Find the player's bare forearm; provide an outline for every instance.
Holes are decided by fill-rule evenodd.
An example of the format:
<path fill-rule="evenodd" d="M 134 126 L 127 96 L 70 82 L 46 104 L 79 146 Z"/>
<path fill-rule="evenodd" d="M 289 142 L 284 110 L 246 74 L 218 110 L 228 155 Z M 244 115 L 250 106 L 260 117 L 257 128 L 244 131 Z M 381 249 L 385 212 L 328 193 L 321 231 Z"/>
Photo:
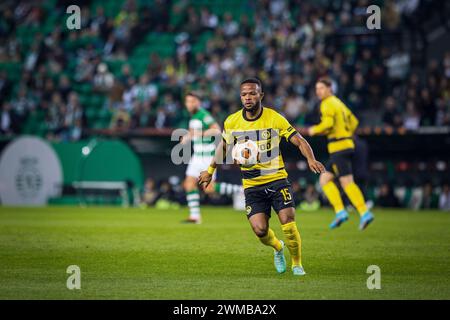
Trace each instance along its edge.
<path fill-rule="evenodd" d="M 189 129 L 188 133 L 187 133 L 183 136 L 182 136 L 181 140 L 181 144 L 186 144 L 190 142 L 194 134 L 193 130 L 191 129 Z"/>
<path fill-rule="evenodd" d="M 214 123 L 206 130 L 200 133 L 195 130 L 191 129 L 190 128 L 188 133 L 182 137 L 181 142 L 183 144 L 185 144 L 191 141 L 193 137 L 199 136 L 199 135 L 207 137 L 214 136 L 219 136 L 221 135 L 221 131 L 220 126 L 216 123 Z"/>
<path fill-rule="evenodd" d="M 299 134 L 298 133 L 291 137 L 290 142 L 294 144 L 297 148 L 298 147 L 301 153 L 307 160 L 309 166 L 312 171 L 316 173 L 320 173 L 325 171 L 323 164 L 316 160 L 312 149 L 308 142 Z"/>
<path fill-rule="evenodd" d="M 201 172 L 199 177 L 198 180 L 199 185 L 203 185 L 205 189 L 209 184 L 211 182 L 214 170 L 217 168 L 217 164 L 222 164 L 224 161 L 225 157 L 227 153 L 227 144 L 222 140 L 221 140 L 215 151 L 214 156 L 207 170 Z"/>
<path fill-rule="evenodd" d="M 216 168 L 217 166 L 217 164 L 223 164 L 225 157 L 227 153 L 227 144 L 223 142 L 225 141 L 222 139 L 216 148 L 214 156 L 210 165 L 212 167 Z"/>
<path fill-rule="evenodd" d="M 297 147 L 298 147 L 303 156 L 308 160 L 315 160 L 315 157 L 312 149 L 307 141 L 299 134 L 295 134 L 295 135 L 291 137 L 290 142 L 296 146 Z"/>
<path fill-rule="evenodd" d="M 213 123 L 208 129 L 204 131 L 203 136 L 216 136 L 221 135 L 221 131 L 220 127 L 217 123 Z"/>

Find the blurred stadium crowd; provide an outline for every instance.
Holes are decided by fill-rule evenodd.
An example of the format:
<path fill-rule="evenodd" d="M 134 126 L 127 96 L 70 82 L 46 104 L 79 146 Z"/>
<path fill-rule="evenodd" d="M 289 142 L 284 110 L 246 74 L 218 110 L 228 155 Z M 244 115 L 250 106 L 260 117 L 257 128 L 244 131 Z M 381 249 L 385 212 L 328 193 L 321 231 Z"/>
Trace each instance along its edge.
<path fill-rule="evenodd" d="M 427 36 L 423 27 L 434 12 L 438 12 L 438 23 L 449 33 L 448 2 L 421 0 L 388 1 L 348 0 L 321 1 L 295 0 L 194 0 L 118 0 L 114 1 L 76 0 L 81 9 L 81 29 L 68 30 L 66 8 L 74 3 L 70 0 L 6 1 L 0 3 L 0 135 L 34 134 L 56 141 L 76 141 L 100 129 L 121 133 L 142 128 L 164 129 L 186 127 L 189 116 L 182 104 L 184 92 L 194 89 L 202 93 L 204 107 L 210 110 L 220 124 L 229 113 L 240 108 L 237 87 L 244 77 L 256 75 L 262 80 L 266 94 L 264 104 L 280 111 L 294 124 L 300 127 L 318 122 L 318 102 L 314 93 L 315 79 L 328 74 L 334 81 L 334 89 L 361 120 L 361 126 L 400 128 L 413 131 L 421 127 L 437 127 L 450 126 L 450 50 L 439 60 L 426 56 Z M 448 184 L 440 185 L 439 193 L 426 183 L 419 188 L 416 195 L 395 194 L 388 185 L 381 186 L 373 197 L 380 205 L 418 208 L 435 207 L 450 208 Z M 154 204 L 160 199 L 177 202 L 177 188 L 166 180 L 159 184 L 152 181 L 147 184 L 143 195 L 146 203 Z M 382 30 L 377 32 L 366 29 L 366 7 L 377 3 L 382 9 Z M 305 205 L 314 207 L 321 200 L 312 184 L 295 187 L 299 199 L 309 199 Z"/>
<path fill-rule="evenodd" d="M 441 1 L 377 1 L 382 7 L 383 33 L 376 36 L 368 34 L 365 28 L 367 1 L 317 1 L 277 0 L 271 1 L 223 0 L 213 1 L 161 0 L 77 1 L 81 8 L 81 30 L 68 30 L 66 25 L 68 1 L 3 1 L 0 7 L 0 94 L 2 134 L 32 133 L 60 140 L 78 140 L 87 128 L 95 129 L 108 128 L 124 130 L 144 127 L 165 128 L 185 126 L 188 116 L 182 105 L 182 94 L 189 89 L 201 90 L 206 98 L 203 105 L 220 121 L 240 107 L 236 87 L 246 75 L 256 75 L 262 79 L 266 93 L 265 104 L 282 111 L 291 122 L 299 126 L 314 123 L 317 119 L 317 101 L 314 95 L 314 81 L 321 75 L 330 75 L 335 81 L 335 90 L 360 118 L 363 125 L 382 125 L 413 130 L 423 126 L 450 126 L 450 51 L 442 61 L 431 59 L 425 64 L 414 55 L 426 46 L 426 40 L 418 26 L 428 10 L 443 10 Z M 402 30 L 409 28 L 415 36 L 414 45 L 406 49 L 402 44 Z"/>

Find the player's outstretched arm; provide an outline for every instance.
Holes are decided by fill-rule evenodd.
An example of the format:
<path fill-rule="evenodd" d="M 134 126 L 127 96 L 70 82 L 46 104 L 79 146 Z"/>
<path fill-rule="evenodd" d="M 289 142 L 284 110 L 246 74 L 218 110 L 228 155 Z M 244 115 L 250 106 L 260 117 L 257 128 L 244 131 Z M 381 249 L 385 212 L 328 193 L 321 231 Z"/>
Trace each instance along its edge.
<path fill-rule="evenodd" d="M 333 117 L 331 117 L 327 115 L 322 115 L 322 118 L 320 123 L 316 125 L 311 127 L 308 129 L 308 133 L 310 136 L 326 134 L 327 131 L 333 127 L 334 123 Z"/>
<path fill-rule="evenodd" d="M 320 173 L 325 172 L 325 169 L 322 163 L 316 160 L 312 149 L 308 142 L 299 134 L 297 133 L 290 138 L 290 142 L 299 148 L 299 149 L 302 154 L 307 160 L 310 170 L 314 172 L 315 173 Z"/>
<path fill-rule="evenodd" d="M 193 129 L 189 129 L 188 133 L 181 137 L 181 141 L 180 142 L 181 144 L 185 144 L 189 143 L 194 135 Z"/>
<path fill-rule="evenodd" d="M 203 136 L 220 136 L 221 134 L 221 130 L 220 126 L 216 123 L 213 123 L 208 129 L 203 132 Z"/>
<path fill-rule="evenodd" d="M 198 180 L 198 184 L 203 187 L 206 188 L 212 180 L 212 176 L 215 170 L 216 170 L 217 164 L 222 163 L 223 163 L 227 153 L 227 144 L 223 141 L 225 140 L 221 140 L 215 151 L 214 157 L 213 158 L 207 170 L 201 172 L 199 177 Z"/>

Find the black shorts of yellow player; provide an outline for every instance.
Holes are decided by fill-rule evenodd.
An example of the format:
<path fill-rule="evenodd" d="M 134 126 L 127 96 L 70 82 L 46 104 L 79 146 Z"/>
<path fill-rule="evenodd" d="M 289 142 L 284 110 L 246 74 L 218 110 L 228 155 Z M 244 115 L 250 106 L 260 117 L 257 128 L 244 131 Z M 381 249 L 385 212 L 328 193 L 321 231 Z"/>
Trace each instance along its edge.
<path fill-rule="evenodd" d="M 341 151 L 335 152 L 330 154 L 330 157 L 325 166 L 327 171 L 331 172 L 337 177 L 339 177 L 353 174 L 352 164 L 354 153 L 354 149 L 347 149 Z"/>
<path fill-rule="evenodd" d="M 291 207 L 295 207 L 294 198 L 293 200 L 291 184 L 288 179 L 284 178 L 285 179 L 276 180 L 263 185 L 254 186 L 244 189 L 247 218 L 250 218 L 253 214 L 263 213 L 269 217 L 271 216 L 271 208 L 278 214 L 280 210 Z"/>

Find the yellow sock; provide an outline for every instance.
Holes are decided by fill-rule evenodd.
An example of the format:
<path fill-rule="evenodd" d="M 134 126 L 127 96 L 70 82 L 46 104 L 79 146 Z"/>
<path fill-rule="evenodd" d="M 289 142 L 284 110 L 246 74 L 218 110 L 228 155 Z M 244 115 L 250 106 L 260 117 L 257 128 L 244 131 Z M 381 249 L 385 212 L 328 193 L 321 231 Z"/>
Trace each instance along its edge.
<path fill-rule="evenodd" d="M 302 266 L 301 257 L 301 240 L 299 232 L 296 225 L 295 221 L 288 223 L 281 226 L 286 239 L 286 244 L 289 250 L 291 256 L 292 262 L 292 266 Z"/>
<path fill-rule="evenodd" d="M 281 250 L 282 248 L 281 242 L 280 241 L 275 235 L 275 234 L 272 229 L 269 228 L 269 229 L 266 235 L 262 237 L 259 237 L 260 241 L 264 244 L 272 247 L 277 251 Z"/>
<path fill-rule="evenodd" d="M 333 181 L 329 181 L 331 182 L 326 183 L 322 188 L 326 196 L 330 203 L 333 207 L 335 212 L 337 213 L 342 210 L 344 209 L 344 207 L 342 199 L 340 195 L 340 193 L 336 185 Z"/>
<path fill-rule="evenodd" d="M 364 197 L 359 187 L 353 182 L 345 186 L 344 190 L 346 194 L 355 208 L 356 208 L 360 215 L 363 215 L 367 210 Z"/>

